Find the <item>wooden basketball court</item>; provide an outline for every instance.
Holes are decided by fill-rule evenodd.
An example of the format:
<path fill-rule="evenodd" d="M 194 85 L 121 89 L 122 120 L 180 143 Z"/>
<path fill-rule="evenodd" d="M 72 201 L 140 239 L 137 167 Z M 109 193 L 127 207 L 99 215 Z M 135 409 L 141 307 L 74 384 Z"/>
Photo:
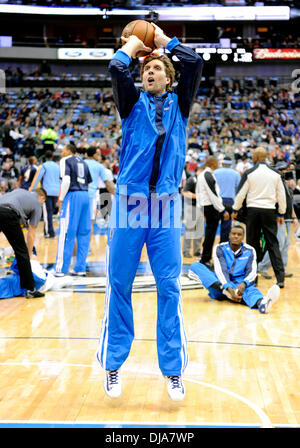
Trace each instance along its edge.
<path fill-rule="evenodd" d="M 0 300 L 0 427 L 58 427 L 62 426 L 107 427 L 240 427 L 270 428 L 277 427 L 300 427 L 300 333 L 299 329 L 300 315 L 300 243 L 292 238 L 288 270 L 295 275 L 288 279 L 279 299 L 267 316 L 239 304 L 212 301 L 204 289 L 183 290 L 183 308 L 190 360 L 185 373 L 186 399 L 181 403 L 173 403 L 167 395 L 165 382 L 158 368 L 156 348 L 156 291 L 133 292 L 135 326 L 135 338 L 130 356 L 122 368 L 123 392 L 121 399 L 112 400 L 106 396 L 103 387 L 103 371 L 96 358 L 96 353 L 104 304 L 104 293 L 85 288 L 80 291 L 50 291 L 41 299 L 16 298 Z M 43 239 L 41 222 L 37 244 L 39 261 L 43 264 L 55 263 L 56 239 Z M 90 265 L 105 260 L 106 236 L 93 235 L 92 253 L 88 259 Z M 272 280 L 260 279 L 258 287 L 265 293 L 272 284 Z M 0 233 L 0 247 L 8 246 L 4 236 Z M 191 260 L 184 259 L 184 263 L 190 264 Z M 142 261 L 147 261 L 144 253 Z"/>

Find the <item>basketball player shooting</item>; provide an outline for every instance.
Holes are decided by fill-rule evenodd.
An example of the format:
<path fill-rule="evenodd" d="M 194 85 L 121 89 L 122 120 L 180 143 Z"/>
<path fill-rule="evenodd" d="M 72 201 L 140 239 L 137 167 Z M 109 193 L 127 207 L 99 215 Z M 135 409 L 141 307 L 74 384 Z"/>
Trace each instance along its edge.
<path fill-rule="evenodd" d="M 109 66 L 112 82 L 114 98 L 122 121 L 122 146 L 120 158 L 120 167 L 111 219 L 107 250 L 107 282 L 105 306 L 97 357 L 105 371 L 104 387 L 107 395 L 113 398 L 120 397 L 122 390 L 120 368 L 128 357 L 134 336 L 133 314 L 131 299 L 132 286 L 140 259 L 142 248 L 146 244 L 149 260 L 157 287 L 157 345 L 159 368 L 166 379 L 168 394 L 173 401 L 181 401 L 186 396 L 182 376 L 188 360 L 186 339 L 183 322 L 180 281 L 181 269 L 181 249 L 180 200 L 178 192 L 185 163 L 186 133 L 189 112 L 200 83 L 202 68 L 202 59 L 191 49 L 182 45 L 176 37 L 170 39 L 157 25 L 145 23 L 135 28 L 147 30 L 153 30 L 153 47 L 133 34 L 122 37 L 123 46 L 116 53 Z M 180 67 L 180 76 L 176 90 L 172 88 L 175 78 L 175 71 L 170 58 L 166 55 L 151 54 L 145 58 L 141 66 L 142 89 L 136 88 L 129 68 L 131 61 L 143 52 L 148 53 L 162 47 L 170 51 L 170 57 L 176 56 Z M 151 218 L 157 210 L 162 210 L 154 226 Z M 139 222 L 132 219 L 136 208 Z"/>

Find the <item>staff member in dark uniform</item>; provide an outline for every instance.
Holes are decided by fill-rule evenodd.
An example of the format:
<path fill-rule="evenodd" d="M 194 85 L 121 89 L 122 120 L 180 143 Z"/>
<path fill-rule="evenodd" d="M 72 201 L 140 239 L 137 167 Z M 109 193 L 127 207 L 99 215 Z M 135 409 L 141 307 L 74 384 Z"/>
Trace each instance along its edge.
<path fill-rule="evenodd" d="M 41 218 L 42 210 L 41 205 L 46 199 L 46 192 L 41 187 L 34 192 L 29 192 L 23 189 L 17 189 L 0 197 L 0 229 L 4 234 L 15 253 L 20 277 L 20 282 L 21 288 L 27 290 L 26 295 L 27 298 L 37 298 L 45 296 L 34 288 L 34 281 L 31 267 L 30 258 L 33 252 L 36 229 Z M 26 244 L 21 225 L 28 223 L 29 225 Z"/>
<path fill-rule="evenodd" d="M 284 224 L 282 225 L 278 224 L 277 231 L 277 237 L 282 258 L 285 270 L 285 278 L 291 277 L 294 275 L 291 273 L 287 273 L 286 270 L 288 262 L 288 251 L 290 243 L 290 233 L 293 222 L 297 224 L 297 219 L 296 214 L 294 209 L 293 198 L 293 192 L 285 179 L 285 175 L 288 171 L 288 165 L 284 162 L 279 162 L 275 167 L 280 173 L 282 177 L 284 184 L 286 196 L 286 212 L 284 216 Z M 267 250 L 262 261 L 258 266 L 258 271 L 263 278 L 267 279 L 271 279 L 273 277 L 267 273 L 271 265 L 270 258 Z"/>
<path fill-rule="evenodd" d="M 266 164 L 267 152 L 263 147 L 258 147 L 253 152 L 252 159 L 254 164 L 253 168 L 246 170 L 241 179 L 233 207 L 232 219 L 236 219 L 238 210 L 242 208 L 244 200 L 246 200 L 247 217 L 246 218 L 246 235 L 247 243 L 256 249 L 258 263 L 262 260 L 263 255 L 260 244 L 261 230 L 263 232 L 271 262 L 277 281 L 278 287 L 284 288 L 284 267 L 277 237 L 277 221 L 280 225 L 284 225 L 284 215 L 286 212 L 286 196 L 283 181 L 279 172 Z M 278 214 L 275 208 L 278 202 Z"/>

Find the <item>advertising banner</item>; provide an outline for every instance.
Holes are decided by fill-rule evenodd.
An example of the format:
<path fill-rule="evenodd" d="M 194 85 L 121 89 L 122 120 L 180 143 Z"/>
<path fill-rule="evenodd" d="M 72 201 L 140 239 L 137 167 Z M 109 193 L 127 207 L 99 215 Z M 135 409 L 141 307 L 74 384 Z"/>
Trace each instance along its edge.
<path fill-rule="evenodd" d="M 261 48 L 257 49 L 254 49 L 253 53 L 254 57 L 254 59 L 266 60 L 285 59 L 283 60 L 292 59 L 300 59 L 300 49 L 290 48 L 275 49 L 265 48 Z"/>
<path fill-rule="evenodd" d="M 58 59 L 63 60 L 111 60 L 114 54 L 114 50 L 110 48 L 89 48 L 91 49 L 85 48 L 60 48 L 56 51 L 58 51 Z"/>

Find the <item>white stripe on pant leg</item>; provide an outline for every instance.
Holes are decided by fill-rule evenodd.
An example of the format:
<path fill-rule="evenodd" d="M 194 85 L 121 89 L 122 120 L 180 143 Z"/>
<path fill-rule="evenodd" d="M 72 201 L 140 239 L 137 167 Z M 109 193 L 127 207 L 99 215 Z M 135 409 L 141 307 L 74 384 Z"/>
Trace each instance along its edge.
<path fill-rule="evenodd" d="M 60 220 L 60 227 L 57 252 L 56 268 L 56 272 L 61 272 L 61 271 L 63 264 L 63 255 L 64 251 L 65 243 L 67 228 L 67 224 L 66 222 L 67 218 L 67 214 L 66 212 L 66 216 Z"/>
<path fill-rule="evenodd" d="M 44 233 L 47 235 L 49 231 L 48 220 L 48 216 L 46 204 L 44 201 L 42 208 L 43 210 L 44 227 Z"/>
<path fill-rule="evenodd" d="M 98 348 L 97 355 L 98 361 L 102 364 L 103 368 L 106 368 L 107 344 L 108 344 L 108 330 L 109 308 L 111 292 L 111 288 L 109 280 L 109 268 L 108 270 L 109 262 L 109 247 L 107 244 L 106 257 L 106 288 L 104 308 L 104 313 L 101 326 L 101 330 Z M 102 346 L 103 348 L 103 356 L 102 353 Z M 101 363 L 101 357 L 103 361 Z"/>
<path fill-rule="evenodd" d="M 55 270 L 57 272 L 61 272 L 63 261 L 61 258 L 61 248 L 64 247 L 65 235 L 65 218 L 61 218 L 60 221 L 60 225 L 58 242 L 57 253 L 56 263 Z"/>
<path fill-rule="evenodd" d="M 180 279 L 180 275 L 177 279 L 177 281 L 179 288 L 179 296 L 178 309 L 178 313 L 180 324 L 180 331 L 182 343 L 181 355 L 182 359 L 182 367 L 181 371 L 182 375 L 183 373 L 186 368 L 188 361 L 187 339 L 187 338 L 184 325 L 183 315 L 182 302 L 183 304 L 182 297 L 182 292 L 181 294 L 182 289 Z M 182 258 L 182 254 L 181 256 L 181 266 L 183 261 Z"/>
<path fill-rule="evenodd" d="M 68 201 L 67 207 L 66 214 L 65 218 L 61 218 L 60 229 L 58 243 L 57 259 L 56 264 L 56 272 L 61 272 L 63 265 L 64 259 L 64 255 L 65 241 L 68 228 L 69 224 L 70 213 L 70 202 Z"/>
<path fill-rule="evenodd" d="M 181 356 L 182 364 L 181 373 L 182 375 L 187 365 L 188 360 L 187 347 L 187 339 L 184 327 L 183 316 L 182 306 L 182 302 L 181 287 L 180 278 L 178 278 L 177 281 L 179 287 L 179 291 L 178 314 L 180 325 L 181 347 L 182 345 L 181 352 Z"/>

